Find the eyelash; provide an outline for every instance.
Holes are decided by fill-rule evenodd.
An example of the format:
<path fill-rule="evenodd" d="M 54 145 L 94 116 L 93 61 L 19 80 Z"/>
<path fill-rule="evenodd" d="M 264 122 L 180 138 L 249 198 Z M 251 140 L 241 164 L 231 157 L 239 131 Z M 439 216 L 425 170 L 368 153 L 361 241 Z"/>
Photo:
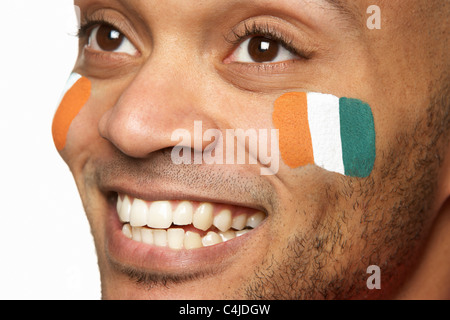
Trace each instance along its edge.
<path fill-rule="evenodd" d="M 227 41 L 236 47 L 249 38 L 255 36 L 261 36 L 280 43 L 285 49 L 301 58 L 306 59 L 311 59 L 312 52 L 305 50 L 300 50 L 292 45 L 293 41 L 289 39 L 282 33 L 277 30 L 268 24 L 258 24 L 255 22 L 251 25 L 245 24 L 244 27 L 245 28 L 243 33 L 239 34 L 236 30 L 232 30 L 233 35 L 234 39 L 227 39 Z"/>
<path fill-rule="evenodd" d="M 106 19 L 100 19 L 90 20 L 88 19 L 79 27 L 77 35 L 78 38 L 83 39 L 91 35 L 90 34 L 90 33 L 94 27 L 101 25 L 105 25 L 113 28 L 121 33 L 123 32 L 120 29 L 115 26 L 117 24 L 104 20 Z"/>

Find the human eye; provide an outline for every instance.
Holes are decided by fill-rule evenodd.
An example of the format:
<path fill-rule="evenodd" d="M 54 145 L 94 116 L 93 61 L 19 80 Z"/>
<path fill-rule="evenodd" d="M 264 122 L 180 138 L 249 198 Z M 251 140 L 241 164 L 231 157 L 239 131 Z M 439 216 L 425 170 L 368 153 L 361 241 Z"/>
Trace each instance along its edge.
<path fill-rule="evenodd" d="M 136 56 L 139 52 L 129 39 L 116 27 L 110 23 L 102 21 L 91 21 L 82 26 L 81 26 L 79 34 L 80 38 L 85 38 L 86 42 L 85 47 L 96 52 L 105 53 L 125 54 L 131 56 Z"/>
<path fill-rule="evenodd" d="M 296 49 L 288 38 L 280 32 L 268 25 L 260 25 L 254 24 L 250 26 L 246 25 L 243 33 L 234 32 L 235 39 L 232 41 L 237 47 L 225 61 L 227 63 L 231 63 L 235 62 L 251 64 L 250 63 L 264 64 L 285 62 L 295 60 L 307 59 L 307 54 Z"/>
<path fill-rule="evenodd" d="M 274 63 L 299 59 L 296 55 L 288 50 L 278 41 L 262 36 L 253 36 L 255 37 L 249 38 L 239 45 L 239 46 L 232 55 L 229 61 L 231 62 L 252 63 Z"/>

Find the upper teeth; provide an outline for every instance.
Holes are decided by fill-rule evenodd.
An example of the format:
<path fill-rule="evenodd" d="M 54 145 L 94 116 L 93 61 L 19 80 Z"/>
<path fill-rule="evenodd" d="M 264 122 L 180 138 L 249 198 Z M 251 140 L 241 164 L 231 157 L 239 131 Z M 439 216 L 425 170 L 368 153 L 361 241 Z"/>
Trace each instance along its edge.
<path fill-rule="evenodd" d="M 133 240 L 159 246 L 167 246 L 173 249 L 191 249 L 213 245 L 230 240 L 249 231 L 246 227 L 257 228 L 265 218 L 265 213 L 257 212 L 250 214 L 243 213 L 239 214 L 233 212 L 229 209 L 222 209 L 215 213 L 215 206 L 211 203 L 196 204 L 190 201 L 176 202 L 174 211 L 171 205 L 175 202 L 163 201 L 148 202 L 138 199 L 133 199 L 127 195 L 118 197 L 117 204 L 117 211 L 121 222 L 124 223 L 123 232 L 126 236 Z M 182 228 L 171 228 L 172 225 L 179 226 L 187 226 L 192 225 L 199 231 L 186 231 Z M 213 226 L 219 230 L 211 230 L 201 238 L 201 234 L 207 231 Z"/>

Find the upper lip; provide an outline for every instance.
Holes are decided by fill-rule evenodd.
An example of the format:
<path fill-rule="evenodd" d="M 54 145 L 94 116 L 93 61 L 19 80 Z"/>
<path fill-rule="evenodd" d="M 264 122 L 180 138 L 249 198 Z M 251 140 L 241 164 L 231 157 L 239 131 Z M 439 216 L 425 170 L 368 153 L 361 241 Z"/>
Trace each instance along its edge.
<path fill-rule="evenodd" d="M 274 199 L 272 191 L 273 187 L 269 181 L 253 172 L 237 169 L 232 171 L 224 169 L 224 166 L 177 166 L 164 160 L 160 163 L 155 164 L 155 160 L 143 160 L 137 164 L 132 159 L 124 163 L 120 160 L 107 164 L 98 166 L 96 174 L 97 183 L 101 191 L 108 196 L 116 196 L 116 194 L 125 194 L 129 196 L 147 201 L 174 200 L 187 200 L 201 202 L 219 203 L 250 208 L 269 214 L 273 209 Z M 118 164 L 123 167 L 118 169 Z"/>

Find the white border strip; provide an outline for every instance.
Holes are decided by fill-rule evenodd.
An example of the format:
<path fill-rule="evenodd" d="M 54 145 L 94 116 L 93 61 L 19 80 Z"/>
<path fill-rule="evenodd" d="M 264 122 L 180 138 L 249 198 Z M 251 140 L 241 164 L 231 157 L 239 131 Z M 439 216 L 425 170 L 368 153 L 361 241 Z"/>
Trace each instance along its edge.
<path fill-rule="evenodd" d="M 313 93 L 307 93 L 308 109 L 308 118 L 311 134 L 315 164 L 320 167 L 326 170 L 339 173 L 345 175 L 345 171 L 342 153 L 342 146 L 340 129 L 339 98 L 329 94 Z"/>

